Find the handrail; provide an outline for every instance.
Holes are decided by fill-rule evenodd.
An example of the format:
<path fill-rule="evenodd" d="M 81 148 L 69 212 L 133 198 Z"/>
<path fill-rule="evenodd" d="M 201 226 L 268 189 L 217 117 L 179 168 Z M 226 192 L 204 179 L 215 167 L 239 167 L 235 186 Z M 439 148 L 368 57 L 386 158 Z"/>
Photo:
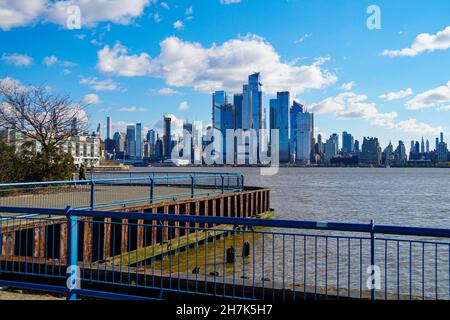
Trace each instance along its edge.
<path fill-rule="evenodd" d="M 76 180 L 71 180 L 35 182 L 28 182 L 12 183 L 0 184 L 0 188 L 3 187 L 26 186 L 47 185 L 70 184 L 76 183 L 77 184 L 88 184 L 92 181 L 97 182 L 102 182 L 125 181 L 131 181 L 148 180 L 150 176 L 145 176 L 139 177 L 117 178 L 100 179 Z M 233 177 L 241 177 L 241 174 L 227 173 L 213 173 L 209 174 L 195 175 L 195 178 L 206 179 L 206 178 L 226 176 Z M 178 176 L 151 176 L 152 179 L 157 180 L 163 180 L 186 179 L 190 179 L 192 175 L 182 175 Z"/>
<path fill-rule="evenodd" d="M 110 212 L 86 210 L 78 210 L 72 209 L 69 214 L 70 216 L 87 217 L 109 217 L 115 219 L 157 220 L 161 221 L 203 223 L 234 225 L 238 225 L 254 227 L 267 227 L 293 229 L 323 230 L 349 232 L 401 235 L 450 238 L 450 229 L 440 228 L 418 227 L 387 225 L 377 225 L 358 223 L 328 222 L 312 221 L 304 221 L 273 219 L 237 218 L 221 217 L 166 214 L 147 213 L 147 214 L 128 212 Z M 0 212 L 9 213 L 36 214 L 62 216 L 66 216 L 66 210 L 60 209 L 35 208 L 5 207 L 0 207 Z M 4 218 L 13 219 L 24 219 L 23 216 L 16 217 L 11 216 Z"/>

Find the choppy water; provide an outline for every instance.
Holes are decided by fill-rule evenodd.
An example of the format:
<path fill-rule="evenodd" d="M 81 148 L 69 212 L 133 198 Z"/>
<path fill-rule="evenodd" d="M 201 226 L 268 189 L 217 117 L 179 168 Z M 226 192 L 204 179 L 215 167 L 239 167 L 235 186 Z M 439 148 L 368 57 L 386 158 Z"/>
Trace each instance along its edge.
<path fill-rule="evenodd" d="M 371 219 L 380 224 L 388 224 L 418 226 L 450 227 L 450 170 L 437 168 L 284 168 L 280 168 L 279 173 L 273 176 L 262 176 L 257 168 L 135 168 L 134 171 L 184 171 L 189 172 L 196 171 L 241 173 L 245 175 L 245 184 L 250 185 L 267 187 L 271 189 L 271 206 L 277 211 L 277 218 L 299 220 L 314 220 L 344 222 L 359 222 L 368 223 Z"/>
<path fill-rule="evenodd" d="M 271 205 L 276 211 L 276 218 L 281 219 L 368 223 L 373 218 L 377 224 L 450 228 L 450 169 L 410 168 L 281 168 L 275 176 L 261 176 L 259 168 L 149 168 L 145 171 L 198 171 L 240 173 L 245 175 L 245 185 L 262 186 L 271 188 Z M 241 259 L 232 274 L 239 278 L 244 275 L 256 280 L 269 277 L 269 285 L 280 283 L 287 288 L 297 288 L 311 292 L 338 292 L 342 295 L 350 294 L 356 297 L 369 295 L 366 285 L 367 268 L 370 264 L 370 242 L 366 235 L 361 239 L 352 235 L 333 232 L 313 232 L 302 230 L 284 230 L 292 235 L 273 235 L 269 232 L 264 236 L 248 238 L 253 244 L 253 259 Z M 450 285 L 450 246 L 448 241 L 426 243 L 424 239 L 403 237 L 414 241 L 399 241 L 396 237 L 377 235 L 376 246 L 376 264 L 380 269 L 381 289 L 378 296 L 396 298 L 430 298 L 449 299 Z M 201 271 L 207 274 L 221 265 L 220 255 L 207 257 L 209 267 Z M 141 167 L 133 171 L 144 171 Z M 317 238 L 314 234 L 323 235 Z"/>

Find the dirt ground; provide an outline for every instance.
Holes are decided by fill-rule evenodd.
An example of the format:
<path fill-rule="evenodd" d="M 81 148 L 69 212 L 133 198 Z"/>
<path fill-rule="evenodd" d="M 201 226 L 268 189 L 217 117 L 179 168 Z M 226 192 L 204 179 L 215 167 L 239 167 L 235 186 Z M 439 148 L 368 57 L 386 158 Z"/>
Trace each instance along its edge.
<path fill-rule="evenodd" d="M 0 300 L 65 300 L 65 298 L 46 294 L 41 294 L 43 293 L 29 291 L 5 288 L 0 288 Z"/>

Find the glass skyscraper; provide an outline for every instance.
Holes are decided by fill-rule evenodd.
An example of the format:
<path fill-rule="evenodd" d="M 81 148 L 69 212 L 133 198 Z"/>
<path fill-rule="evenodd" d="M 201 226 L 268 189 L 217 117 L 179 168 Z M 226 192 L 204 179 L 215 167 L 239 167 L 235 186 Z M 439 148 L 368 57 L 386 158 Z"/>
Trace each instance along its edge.
<path fill-rule="evenodd" d="M 136 126 L 136 147 L 135 158 L 138 159 L 142 159 L 143 152 L 142 151 L 143 142 L 142 135 L 143 130 L 142 123 L 137 123 Z"/>
<path fill-rule="evenodd" d="M 235 116 L 234 105 L 228 103 L 228 97 L 225 91 L 216 91 L 213 95 L 213 127 L 221 132 L 223 137 L 222 146 L 222 154 L 224 162 L 226 158 L 226 148 L 227 150 L 226 141 L 226 131 L 229 129 L 235 129 Z"/>
<path fill-rule="evenodd" d="M 352 135 L 351 134 L 344 131 L 342 134 L 342 138 L 343 142 L 342 151 L 345 152 L 349 153 L 354 151 L 354 139 Z"/>
<path fill-rule="evenodd" d="M 128 125 L 126 131 L 126 155 L 130 157 L 130 158 L 134 158 L 136 153 L 136 129 L 134 125 Z"/>
<path fill-rule="evenodd" d="M 289 142 L 289 108 L 290 96 L 289 92 L 277 92 L 277 99 L 270 99 L 270 129 L 279 129 L 279 161 L 285 163 L 290 161 L 290 155 L 289 151 L 290 147 Z"/>
<path fill-rule="evenodd" d="M 294 101 L 292 106 L 290 110 L 290 159 L 292 162 L 295 158 L 296 154 L 297 140 L 296 142 L 297 123 L 297 119 L 299 115 L 303 113 L 304 109 L 303 105 L 295 101 Z"/>
<path fill-rule="evenodd" d="M 296 162 L 304 163 L 306 164 L 310 163 L 313 139 L 314 135 L 314 115 L 308 112 L 304 112 L 297 115 L 296 141 Z"/>
<path fill-rule="evenodd" d="M 233 98 L 233 102 L 235 110 L 235 125 L 236 129 L 238 128 L 242 128 L 242 113 L 243 95 L 241 94 L 235 94 Z"/>
<path fill-rule="evenodd" d="M 264 127 L 263 124 L 262 96 L 260 78 L 260 73 L 254 73 L 248 77 L 248 84 L 243 86 L 242 113 L 242 129 L 246 130 L 251 129 L 255 129 L 257 134 L 259 134 L 259 130 Z"/>

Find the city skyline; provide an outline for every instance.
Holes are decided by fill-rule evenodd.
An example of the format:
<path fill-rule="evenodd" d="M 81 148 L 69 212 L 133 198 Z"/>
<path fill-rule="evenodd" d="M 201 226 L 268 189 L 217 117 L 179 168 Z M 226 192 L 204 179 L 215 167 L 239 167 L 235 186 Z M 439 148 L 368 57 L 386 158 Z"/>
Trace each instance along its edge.
<path fill-rule="evenodd" d="M 290 100 L 295 98 L 315 114 L 315 131 L 326 137 L 347 130 L 361 141 L 363 136 L 377 136 L 383 148 L 391 141 L 403 140 L 408 147 L 410 140 L 420 139 L 422 135 L 432 143 L 441 130 L 448 140 L 450 108 L 449 79 L 443 70 L 450 69 L 448 35 L 449 31 L 447 14 L 450 4 L 441 2 L 419 3 L 379 1 L 382 25 L 381 30 L 369 30 L 366 26 L 368 1 L 346 1 L 339 4 L 325 3 L 320 8 L 301 1 L 267 3 L 245 0 L 235 4 L 222 5 L 219 0 L 204 2 L 194 0 L 187 2 L 134 0 L 134 8 L 125 6 L 121 12 L 114 11 L 107 3 L 99 12 L 87 12 L 80 6 L 85 22 L 78 30 L 67 30 L 60 11 L 48 16 L 35 8 L 19 8 L 12 11 L 13 16 L 22 17 L 22 9 L 30 12 L 26 19 L 9 20 L 0 16 L 0 60 L 0 79 L 16 80 L 25 85 L 44 82 L 56 92 L 69 92 L 74 99 L 90 103 L 88 110 L 92 132 L 101 122 L 104 139 L 106 135 L 106 113 L 112 117 L 111 132 L 126 132 L 126 125 L 141 122 L 145 132 L 150 128 L 163 129 L 162 112 L 176 115 L 175 127 L 182 128 L 183 120 L 202 121 L 205 127 L 211 123 L 210 110 L 211 93 L 222 89 L 232 94 L 241 91 L 248 75 L 260 71 L 262 86 L 262 107 L 269 113 L 271 99 L 275 99 L 277 92 L 290 91 Z M 222 19 L 221 28 L 211 23 L 215 17 Z M 418 34 L 427 33 L 429 41 L 421 42 Z M 264 22 L 271 21 L 270 28 Z M 248 19 L 242 19 L 244 12 Z"/>

